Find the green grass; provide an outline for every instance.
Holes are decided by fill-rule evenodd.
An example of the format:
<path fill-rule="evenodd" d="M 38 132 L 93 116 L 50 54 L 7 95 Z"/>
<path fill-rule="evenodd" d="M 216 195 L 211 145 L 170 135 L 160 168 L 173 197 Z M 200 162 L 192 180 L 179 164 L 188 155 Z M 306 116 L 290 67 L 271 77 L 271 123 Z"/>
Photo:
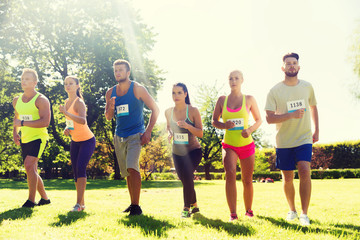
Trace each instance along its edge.
<path fill-rule="evenodd" d="M 201 212 L 188 219 L 181 219 L 180 214 L 183 205 L 182 194 L 182 187 L 180 181 L 159 181 L 143 182 L 143 187 L 141 195 L 141 205 L 145 214 L 135 217 L 129 217 L 121 211 L 129 205 L 129 197 L 125 181 L 109 181 L 103 180 L 89 181 L 86 193 L 86 211 L 81 213 L 68 212 L 75 203 L 76 196 L 73 181 L 67 180 L 46 180 L 45 185 L 53 204 L 29 209 L 19 208 L 27 197 L 27 182 L 4 180 L 0 180 L 0 239 L 198 239 L 350 239 L 360 239 L 360 179 L 341 179 L 339 180 L 313 180 L 313 188 L 309 216 L 312 222 L 310 227 L 300 227 L 298 220 L 290 223 L 283 220 L 288 210 L 282 187 L 282 182 L 268 183 L 254 183 L 255 194 L 253 208 L 255 215 L 253 219 L 245 218 L 242 197 L 242 184 L 238 181 L 238 207 L 239 221 L 228 223 L 229 213 L 224 192 L 224 181 L 220 180 L 206 181 L 196 181 L 196 188 L 198 201 Z M 297 191 L 296 200 L 298 211 L 300 211 L 300 202 L 298 194 L 298 180 L 295 181 Z"/>

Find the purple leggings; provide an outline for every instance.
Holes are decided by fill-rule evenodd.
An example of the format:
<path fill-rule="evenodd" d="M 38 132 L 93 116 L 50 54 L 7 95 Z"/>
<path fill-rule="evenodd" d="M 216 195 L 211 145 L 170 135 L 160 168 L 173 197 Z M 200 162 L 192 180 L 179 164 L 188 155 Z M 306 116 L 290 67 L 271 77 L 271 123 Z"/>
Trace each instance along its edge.
<path fill-rule="evenodd" d="M 92 138 L 88 140 L 79 142 L 71 141 L 70 149 L 70 153 L 72 166 L 75 182 L 77 182 L 77 179 L 82 177 L 86 177 L 86 168 L 89 161 L 95 149 L 95 145 L 96 141 L 94 136 L 93 138 Z"/>

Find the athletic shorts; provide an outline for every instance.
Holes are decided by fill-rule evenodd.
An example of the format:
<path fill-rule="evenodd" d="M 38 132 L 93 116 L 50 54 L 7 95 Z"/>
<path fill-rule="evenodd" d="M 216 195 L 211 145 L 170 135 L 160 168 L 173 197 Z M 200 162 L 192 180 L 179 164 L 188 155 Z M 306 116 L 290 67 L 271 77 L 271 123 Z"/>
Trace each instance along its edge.
<path fill-rule="evenodd" d="M 291 148 L 277 148 L 276 151 L 276 168 L 280 169 L 281 170 L 295 170 L 296 168 L 297 162 L 302 161 L 304 161 L 311 162 L 312 152 L 312 144 L 305 144 L 297 147 Z"/>
<path fill-rule="evenodd" d="M 227 149 L 228 148 L 234 150 L 237 155 L 238 155 L 239 159 L 244 159 L 249 157 L 254 154 L 255 154 L 255 146 L 254 142 L 251 143 L 247 145 L 240 147 L 235 147 L 227 144 L 223 142 L 222 143 L 223 149 Z"/>
<path fill-rule="evenodd" d="M 139 133 L 132 135 L 125 138 L 119 137 L 119 136 L 115 134 L 114 137 L 114 141 L 115 151 L 120 170 L 121 176 L 125 177 L 129 176 L 127 169 L 131 168 L 139 172 L 140 172 L 139 164 L 139 160 L 141 149 L 141 142 L 140 140 L 141 134 Z"/>
<path fill-rule="evenodd" d="M 22 155 L 23 160 L 25 160 L 26 156 L 30 156 L 37 157 L 39 160 L 47 145 L 47 141 L 46 140 L 38 139 L 27 143 L 21 143 Z"/>

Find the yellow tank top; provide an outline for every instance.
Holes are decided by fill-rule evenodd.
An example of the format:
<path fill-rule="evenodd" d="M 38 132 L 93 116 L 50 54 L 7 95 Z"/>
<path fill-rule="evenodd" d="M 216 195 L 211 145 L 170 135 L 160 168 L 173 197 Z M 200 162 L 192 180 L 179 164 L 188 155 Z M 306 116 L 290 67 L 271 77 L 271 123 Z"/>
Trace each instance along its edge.
<path fill-rule="evenodd" d="M 73 141 L 78 142 L 85 141 L 90 139 L 95 136 L 94 135 L 89 128 L 87 124 L 80 124 L 74 121 L 68 117 L 66 115 L 67 124 L 67 128 L 69 128 L 70 132 L 71 138 Z M 74 109 L 74 105 L 78 98 L 76 98 L 71 105 L 67 111 L 72 114 L 78 116 Z"/>
<path fill-rule="evenodd" d="M 34 121 L 40 119 L 39 112 L 39 111 L 35 104 L 36 100 L 39 96 L 41 94 L 37 93 L 29 102 L 25 103 L 22 100 L 22 98 L 23 94 L 20 95 L 15 106 L 16 111 L 19 115 L 19 119 L 21 120 L 28 121 Z M 45 141 L 49 139 L 48 132 L 46 127 L 42 128 L 34 128 L 26 126 L 21 126 L 20 129 L 21 141 L 22 143 L 26 143 L 39 139 L 45 140 Z"/>
<path fill-rule="evenodd" d="M 247 110 L 246 103 L 246 99 L 245 95 L 243 95 L 243 99 L 242 106 L 240 109 L 236 109 L 234 110 L 227 107 L 227 105 L 228 95 L 225 99 L 222 112 L 222 118 L 224 123 L 230 120 L 235 123 L 235 127 L 231 129 L 227 129 L 225 132 L 224 143 L 236 147 L 240 147 L 245 146 L 253 142 L 252 135 L 247 138 L 242 137 L 241 133 L 243 129 L 247 129 L 248 127 L 249 114 Z"/>

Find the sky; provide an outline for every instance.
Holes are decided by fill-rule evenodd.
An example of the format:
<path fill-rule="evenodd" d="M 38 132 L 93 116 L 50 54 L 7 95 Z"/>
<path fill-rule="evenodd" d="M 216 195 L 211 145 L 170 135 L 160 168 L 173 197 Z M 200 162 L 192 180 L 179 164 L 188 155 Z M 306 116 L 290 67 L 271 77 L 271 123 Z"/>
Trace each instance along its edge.
<path fill-rule="evenodd" d="M 164 113 L 165 109 L 174 105 L 172 99 L 172 85 L 177 82 L 184 82 L 188 87 L 190 99 L 200 97 L 196 91 L 200 85 L 217 86 L 222 96 L 231 93 L 228 84 L 228 75 L 232 70 L 239 69 L 244 73 L 243 93 L 255 96 L 263 121 L 261 128 L 265 134 L 264 137 L 270 144 L 275 145 L 275 125 L 266 124 L 264 107 L 267 95 L 271 87 L 285 78 L 281 70 L 283 54 L 294 51 L 300 55 L 299 63 L 301 67 L 298 78 L 311 82 L 315 91 L 320 122 L 320 143 L 330 143 L 349 140 L 360 140 L 360 103 L 351 92 L 354 84 L 360 80 L 353 70 L 354 66 L 352 61 L 350 48 L 355 42 L 355 31 L 360 29 L 360 0 L 306 0 L 302 1 L 284 0 L 226 0 L 222 1 L 204 0 L 132 0 L 133 7 L 139 11 L 144 23 L 153 28 L 152 32 L 157 33 L 155 46 L 149 57 L 156 61 L 157 65 L 166 72 L 163 76 L 167 79 L 158 94 L 157 101 L 161 111 L 158 122 L 165 122 Z"/>

